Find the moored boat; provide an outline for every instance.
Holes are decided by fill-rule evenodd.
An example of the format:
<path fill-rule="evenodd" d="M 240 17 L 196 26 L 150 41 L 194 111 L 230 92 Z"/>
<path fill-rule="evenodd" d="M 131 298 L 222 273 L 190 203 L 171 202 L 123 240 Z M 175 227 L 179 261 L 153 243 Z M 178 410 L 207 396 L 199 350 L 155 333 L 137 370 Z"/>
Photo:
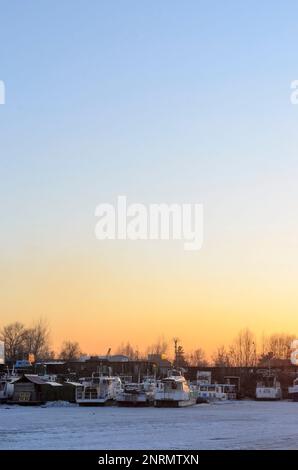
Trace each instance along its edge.
<path fill-rule="evenodd" d="M 108 376 L 96 373 L 93 373 L 91 378 L 87 378 L 81 379 L 81 386 L 76 387 L 76 402 L 81 406 L 101 406 L 115 404 L 117 395 L 122 391 L 122 384 L 120 378 L 117 376 Z"/>
<path fill-rule="evenodd" d="M 4 403 L 9 400 L 10 400 L 13 395 L 14 389 L 14 383 L 19 377 L 15 372 L 14 368 L 10 373 L 9 369 L 0 379 L 0 403 Z"/>
<path fill-rule="evenodd" d="M 159 386 L 156 390 L 155 395 L 154 405 L 157 407 L 182 407 L 194 405 L 196 403 L 196 399 L 194 393 L 189 384 L 181 372 L 176 370 L 173 370 L 168 372 L 168 377 L 161 380 Z"/>
<path fill-rule="evenodd" d="M 289 398 L 291 398 L 294 402 L 298 402 L 298 379 L 297 377 L 294 381 L 292 386 L 288 388 L 288 392 Z"/>
<path fill-rule="evenodd" d="M 277 379 L 275 375 L 269 373 L 263 376 L 262 380 L 257 383 L 256 390 L 256 400 L 263 401 L 276 401 L 282 399 L 282 392 L 280 383 Z"/>
<path fill-rule="evenodd" d="M 193 385 L 193 389 L 196 399 L 196 403 L 209 403 L 219 401 L 223 401 L 232 399 L 236 399 L 236 387 L 234 384 L 226 383 L 211 383 L 211 372 L 207 371 L 198 371 L 197 376 L 197 381 L 195 385 Z"/>
<path fill-rule="evenodd" d="M 154 402 L 155 391 L 157 386 L 157 382 L 155 378 L 147 377 L 140 383 L 131 383 L 125 384 L 124 389 L 118 394 L 117 399 L 117 404 L 120 406 L 153 406 Z"/>
<path fill-rule="evenodd" d="M 200 385 L 196 386 L 194 391 L 196 398 L 197 403 L 208 403 L 218 401 L 223 401 L 228 400 L 228 394 L 225 392 L 224 387 L 226 387 L 222 384 L 206 384 L 204 385 Z"/>

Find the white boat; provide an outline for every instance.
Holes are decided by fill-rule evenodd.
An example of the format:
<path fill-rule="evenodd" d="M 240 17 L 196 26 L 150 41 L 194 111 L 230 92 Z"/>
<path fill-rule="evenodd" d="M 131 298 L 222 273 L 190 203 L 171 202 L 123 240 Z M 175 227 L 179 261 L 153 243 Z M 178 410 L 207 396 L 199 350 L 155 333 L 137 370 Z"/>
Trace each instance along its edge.
<path fill-rule="evenodd" d="M 237 398 L 237 388 L 236 384 L 225 383 L 223 384 L 219 384 L 217 385 L 221 385 L 223 392 L 224 393 L 227 395 L 227 399 L 230 400 L 236 400 Z"/>
<path fill-rule="evenodd" d="M 14 382 L 20 377 L 15 373 L 14 368 L 11 372 L 7 371 L 5 375 L 0 378 L 0 403 L 4 403 L 8 400 L 13 396 L 14 388 Z"/>
<path fill-rule="evenodd" d="M 289 387 L 288 390 L 289 398 L 293 399 L 293 401 L 298 402 L 298 378 L 296 378 L 293 383 L 293 386 Z"/>
<path fill-rule="evenodd" d="M 197 403 L 208 403 L 218 401 L 224 401 L 229 399 L 228 394 L 225 390 L 225 385 L 223 384 L 206 384 L 202 385 L 198 385 L 196 386 L 194 391 L 196 398 Z"/>
<path fill-rule="evenodd" d="M 257 384 L 256 389 L 256 400 L 265 401 L 274 401 L 282 399 L 282 392 L 280 382 L 276 378 L 276 376 L 269 373 L 262 378 Z"/>
<path fill-rule="evenodd" d="M 225 384 L 211 383 L 211 372 L 203 371 L 198 371 L 197 376 L 197 380 L 196 385 L 193 386 L 193 390 L 196 398 L 197 403 L 208 403 L 218 401 L 223 401 L 232 399 L 236 399 L 236 386 L 231 384 Z"/>
<path fill-rule="evenodd" d="M 168 372 L 168 377 L 162 380 L 161 381 L 155 392 L 155 398 L 154 405 L 157 407 L 182 407 L 194 405 L 196 403 L 196 399 L 193 391 L 184 377 L 180 371 L 173 370 Z"/>
<path fill-rule="evenodd" d="M 155 378 L 147 377 L 140 383 L 130 383 L 125 385 L 123 391 L 118 394 L 117 399 L 117 404 L 120 406 L 150 406 L 154 404 L 155 391 L 158 385 L 158 383 Z"/>
<path fill-rule="evenodd" d="M 81 406 L 101 406 L 111 404 L 115 404 L 117 395 L 122 391 L 122 384 L 120 378 L 117 376 L 108 376 L 96 373 L 94 373 L 91 378 L 83 379 L 80 380 L 81 386 L 76 387 L 76 402 Z"/>

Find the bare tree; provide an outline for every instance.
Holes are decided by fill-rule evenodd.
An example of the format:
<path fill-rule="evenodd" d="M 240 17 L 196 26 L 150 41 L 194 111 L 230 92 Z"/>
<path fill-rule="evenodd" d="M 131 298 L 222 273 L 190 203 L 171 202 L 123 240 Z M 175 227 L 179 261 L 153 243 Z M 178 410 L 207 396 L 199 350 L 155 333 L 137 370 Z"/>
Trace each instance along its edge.
<path fill-rule="evenodd" d="M 20 322 L 17 322 L 4 326 L 0 332 L 0 339 L 4 342 L 6 359 L 9 360 L 14 361 L 21 357 L 25 354 L 25 342 L 27 331 L 24 325 Z"/>
<path fill-rule="evenodd" d="M 50 335 L 50 331 L 48 323 L 45 320 L 39 319 L 31 328 L 27 329 L 25 337 L 25 348 L 27 353 L 33 354 L 36 360 L 41 359 L 49 358 L 51 355 L 49 341 Z"/>
<path fill-rule="evenodd" d="M 221 345 L 223 346 L 218 347 L 216 351 L 213 353 L 212 358 L 213 364 L 218 367 L 229 367 L 230 365 L 230 360 L 229 355 L 225 347 L 226 346 Z"/>
<path fill-rule="evenodd" d="M 133 347 L 129 342 L 125 343 L 123 343 L 117 348 L 116 353 L 116 354 L 120 355 L 124 355 L 128 357 L 128 358 L 132 360 L 136 360 L 139 359 L 140 354 L 138 350 L 138 348 Z"/>
<path fill-rule="evenodd" d="M 161 337 L 157 339 L 156 342 L 151 345 L 147 348 L 147 352 L 148 354 L 165 355 L 168 349 L 168 344 L 166 340 L 162 337 Z"/>
<path fill-rule="evenodd" d="M 44 360 L 54 360 L 56 358 L 56 354 L 55 350 L 48 348 L 50 349 L 45 350 L 42 355 L 40 361 L 41 359 Z"/>
<path fill-rule="evenodd" d="M 248 367 L 257 365 L 256 340 L 254 335 L 249 329 L 245 329 L 240 331 L 237 337 L 234 342 L 230 347 L 229 356 L 232 365 L 238 367 Z"/>
<path fill-rule="evenodd" d="M 74 360 L 78 359 L 81 355 L 82 353 L 78 342 L 72 341 L 64 341 L 62 345 L 59 357 L 62 359 L 67 361 Z"/>
<path fill-rule="evenodd" d="M 282 333 L 277 333 L 263 339 L 263 356 L 265 357 L 270 353 L 271 357 L 275 359 L 289 359 L 291 352 L 291 345 L 296 336 Z"/>
<path fill-rule="evenodd" d="M 208 365 L 208 361 L 207 361 L 205 353 L 203 349 L 199 348 L 187 355 L 187 361 L 189 365 L 196 367 L 207 367 Z"/>
<path fill-rule="evenodd" d="M 229 356 L 229 354 L 226 349 L 224 345 L 220 346 L 212 356 L 212 360 L 215 366 L 220 367 L 230 367 L 231 363 Z"/>

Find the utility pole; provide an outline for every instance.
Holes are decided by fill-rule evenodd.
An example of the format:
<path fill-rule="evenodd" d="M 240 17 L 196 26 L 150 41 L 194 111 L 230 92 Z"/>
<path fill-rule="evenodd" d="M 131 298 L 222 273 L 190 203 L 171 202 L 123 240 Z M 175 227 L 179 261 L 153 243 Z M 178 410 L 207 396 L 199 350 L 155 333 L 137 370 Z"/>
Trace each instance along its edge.
<path fill-rule="evenodd" d="M 173 338 L 174 344 L 174 350 L 175 354 L 174 365 L 176 367 L 178 367 L 178 346 L 179 338 L 175 337 Z"/>

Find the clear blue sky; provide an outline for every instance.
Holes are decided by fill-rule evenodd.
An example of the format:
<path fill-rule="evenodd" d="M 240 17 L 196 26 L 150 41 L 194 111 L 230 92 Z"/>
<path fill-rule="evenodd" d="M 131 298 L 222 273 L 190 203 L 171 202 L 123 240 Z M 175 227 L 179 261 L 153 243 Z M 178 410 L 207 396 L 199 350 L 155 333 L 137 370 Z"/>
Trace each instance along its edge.
<path fill-rule="evenodd" d="M 28 216 L 52 225 L 66 218 L 90 217 L 97 202 L 114 199 L 117 194 L 127 194 L 135 200 L 198 200 L 219 207 L 223 198 L 254 198 L 249 189 L 265 180 L 297 175 L 297 143 L 298 107 L 289 105 L 290 82 L 298 77 L 297 46 L 297 1 L 255 1 L 244 2 L 232 1 L 88 1 L 12 1 L 1 1 L 0 32 L 0 78 L 6 82 L 7 104 L 0 108 L 1 206 L 3 229 L 1 235 L 8 242 L 16 237 L 12 224 L 29 236 L 27 224 Z"/>
<path fill-rule="evenodd" d="M 127 194 L 133 202 L 202 202 L 205 206 L 206 230 L 205 261 L 216 256 L 214 251 L 219 235 L 225 240 L 217 244 L 218 253 L 236 241 L 245 252 L 251 239 L 260 239 L 260 233 L 270 233 L 272 246 L 295 245 L 294 236 L 297 229 L 297 150 L 298 106 L 290 105 L 290 82 L 298 78 L 298 3 L 294 1 L 206 1 L 198 0 L 174 1 L 26 0 L 0 0 L 0 79 L 6 82 L 6 106 L 0 106 L 0 144 L 1 174 L 0 197 L 1 223 L 0 239 L 2 256 L 8 265 L 26 249 L 38 256 L 72 244 L 78 252 L 84 244 L 93 243 L 94 209 L 99 202 L 113 202 L 118 194 Z M 284 263 L 294 263 L 291 249 Z M 263 253 L 266 242 L 258 249 Z M 238 251 L 229 255 L 237 258 Z"/>
<path fill-rule="evenodd" d="M 278 169 L 286 163 L 294 164 L 294 157 L 289 150 L 284 163 L 280 157 L 280 146 L 288 145 L 297 122 L 298 108 L 289 106 L 289 83 L 298 76 L 297 51 L 297 22 L 298 4 L 294 1 L 249 1 L 244 4 L 237 1 L 165 1 L 161 2 L 117 1 L 1 1 L 0 48 L 1 52 L 0 73 L 7 86 L 7 105 L 1 109 L 0 120 L 2 170 L 4 174 L 4 191 L 12 173 L 17 179 L 17 190 L 21 192 L 24 181 L 41 184 L 43 190 L 54 182 L 67 190 L 65 175 L 69 176 L 69 184 L 78 177 L 83 186 L 88 179 L 90 191 L 95 184 L 97 191 L 136 191 L 136 196 L 151 188 L 171 196 L 172 191 L 190 191 L 219 184 L 234 175 L 239 179 L 248 177 L 257 171 Z"/>
<path fill-rule="evenodd" d="M 69 211 L 71 205 L 93 204 L 104 197 L 109 200 L 119 193 L 131 194 L 134 199 L 169 199 L 190 198 L 206 200 L 210 192 L 226 192 L 231 184 L 248 185 L 258 177 L 278 173 L 285 168 L 297 169 L 295 137 L 298 120 L 298 108 L 289 105 L 289 83 L 298 76 L 297 49 L 297 1 L 255 1 L 244 2 L 232 1 L 92 1 L 1 1 L 0 38 L 0 78 L 6 82 L 8 104 L 0 109 L 0 142 L 2 183 L 0 189 L 2 213 L 22 203 L 24 217 L 27 210 L 35 213 L 39 204 L 51 207 L 61 196 Z"/>

